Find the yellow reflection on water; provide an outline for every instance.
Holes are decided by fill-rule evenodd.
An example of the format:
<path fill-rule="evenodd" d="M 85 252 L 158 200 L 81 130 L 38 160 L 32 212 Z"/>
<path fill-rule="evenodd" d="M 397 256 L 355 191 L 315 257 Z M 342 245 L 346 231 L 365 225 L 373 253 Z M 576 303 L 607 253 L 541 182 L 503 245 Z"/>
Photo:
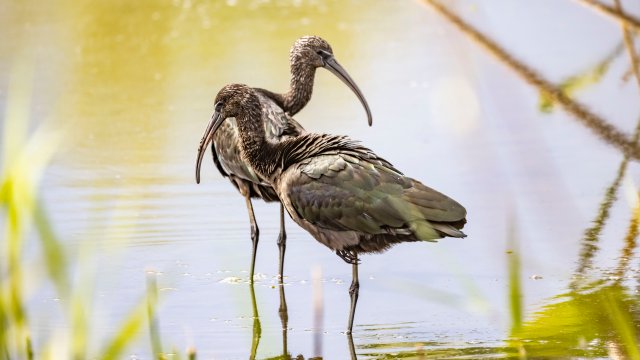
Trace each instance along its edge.
<path fill-rule="evenodd" d="M 36 37 L 15 36 L 13 43 L 28 42 L 27 46 L 46 49 L 38 54 L 38 61 L 43 64 L 51 60 L 51 68 L 40 65 L 42 71 L 56 74 L 42 78 L 52 82 L 46 85 L 56 103 L 52 105 L 55 121 L 69 131 L 62 158 L 63 163 L 112 166 L 135 172 L 129 168 L 145 164 L 163 164 L 177 153 L 184 154 L 186 149 L 194 149 L 212 99 L 219 88 L 228 82 L 243 82 L 284 92 L 288 85 L 288 49 L 296 38 L 307 33 L 318 33 L 330 40 L 342 61 L 348 56 L 351 38 L 345 34 L 354 11 L 355 2 L 214 1 L 185 1 L 132 2 L 126 1 L 97 1 L 67 2 L 43 12 L 39 2 L 26 2 L 20 6 L 7 4 L 12 21 L 6 24 L 19 34 L 29 34 L 28 28 L 38 29 Z M 5 59 L 10 57 L 10 45 L 1 56 Z M 193 146 L 185 145 L 186 140 L 193 142 Z M 46 44 L 55 44 L 54 51 Z"/>
<path fill-rule="evenodd" d="M 38 120 L 51 119 L 59 127 L 67 130 L 67 138 L 59 156 L 59 163 L 69 167 L 97 171 L 92 175 L 84 175 L 82 181 L 93 180 L 103 182 L 115 174 L 133 184 L 141 185 L 172 177 L 166 174 L 185 174 L 186 162 L 191 163 L 198 137 L 208 117 L 212 100 L 219 88 L 226 83 L 239 82 L 285 92 L 289 82 L 288 51 L 295 38 L 307 34 L 319 34 L 331 42 L 341 62 L 350 63 L 353 29 L 352 18 L 366 14 L 367 10 L 353 1 L 207 1 L 175 0 L 142 2 L 116 1 L 93 1 L 65 2 L 53 5 L 33 1 L 1 4 L 4 14 L 0 29 L 12 39 L 0 47 L 0 64 L 9 63 L 16 49 L 26 48 L 37 53 L 38 102 L 43 109 Z M 338 89 L 341 85 L 336 81 L 330 84 Z M 167 168 L 180 166 L 173 172 Z"/>

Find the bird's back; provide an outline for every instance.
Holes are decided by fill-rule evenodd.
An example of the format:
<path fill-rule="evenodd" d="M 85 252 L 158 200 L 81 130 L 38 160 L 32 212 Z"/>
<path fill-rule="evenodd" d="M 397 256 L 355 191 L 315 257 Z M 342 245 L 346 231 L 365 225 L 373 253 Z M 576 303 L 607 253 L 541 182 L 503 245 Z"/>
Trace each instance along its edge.
<path fill-rule="evenodd" d="M 465 222 L 466 210 L 456 201 L 416 180 L 405 176 L 386 161 L 368 149 L 344 137 L 321 135 L 304 135 L 310 139 L 306 142 L 300 138 L 295 141 L 306 143 L 306 147 L 291 147 L 297 150 L 290 156 L 295 159 L 284 172 L 276 185 L 276 189 L 292 218 L 321 242 L 333 249 L 340 250 L 353 250 L 359 252 L 379 252 L 398 242 L 409 241 L 432 241 L 446 236 L 464 237 L 460 230 Z M 302 148 L 306 148 L 309 155 L 305 157 L 301 154 Z"/>

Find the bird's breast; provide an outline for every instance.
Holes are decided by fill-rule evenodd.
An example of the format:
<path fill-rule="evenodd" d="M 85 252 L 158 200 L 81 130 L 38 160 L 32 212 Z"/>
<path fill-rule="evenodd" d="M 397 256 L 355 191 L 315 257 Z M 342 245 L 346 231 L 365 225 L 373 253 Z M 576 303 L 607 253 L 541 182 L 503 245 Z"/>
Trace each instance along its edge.
<path fill-rule="evenodd" d="M 257 174 L 249 164 L 243 157 L 240 142 L 239 130 L 235 118 L 227 118 L 219 128 L 215 134 L 213 140 L 214 147 L 213 148 L 221 166 L 226 173 L 254 183 L 265 184 L 267 183 L 262 179 Z"/>

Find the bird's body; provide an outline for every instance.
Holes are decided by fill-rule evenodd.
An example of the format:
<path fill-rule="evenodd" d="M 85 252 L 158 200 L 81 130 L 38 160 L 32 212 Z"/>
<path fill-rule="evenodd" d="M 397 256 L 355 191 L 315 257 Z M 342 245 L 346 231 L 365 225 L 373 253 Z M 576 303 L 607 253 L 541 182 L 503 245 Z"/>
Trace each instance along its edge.
<path fill-rule="evenodd" d="M 465 236 L 459 229 L 464 225 L 466 210 L 452 199 L 403 174 L 392 165 L 369 149 L 346 137 L 330 135 L 304 134 L 296 138 L 287 140 L 275 145 L 267 142 L 260 148 L 266 152 L 280 154 L 275 163 L 280 164 L 265 180 L 271 183 L 282 203 L 293 220 L 311 234 L 320 242 L 340 255 L 347 253 L 347 257 L 363 253 L 381 252 L 398 243 L 412 241 L 432 241 L 446 236 L 459 237 Z"/>
<path fill-rule="evenodd" d="M 280 142 L 300 135 L 305 132 L 301 125 L 291 117 L 304 108 L 311 98 L 316 68 L 323 67 L 333 73 L 352 89 L 365 108 L 370 126 L 372 121 L 368 104 L 356 84 L 333 56 L 332 49 L 326 41 L 316 36 L 303 36 L 295 42 L 290 53 L 291 78 L 289 91 L 281 94 L 258 88 L 253 89 L 258 97 L 261 109 L 260 121 L 264 128 L 266 138 L 272 142 Z M 250 271 L 250 281 L 253 281 L 254 269 L 259 233 L 251 199 L 260 198 L 268 202 L 279 200 L 275 191 L 248 162 L 242 158 L 238 128 L 234 119 L 228 119 L 214 135 L 211 147 L 214 163 L 221 174 L 229 179 L 245 199 L 251 224 L 252 260 Z M 279 265 L 279 277 L 283 278 L 284 255 L 286 244 L 286 235 L 284 223 L 284 209 L 281 205 L 280 218 L 280 230 L 278 245 L 280 250 Z M 200 168 L 203 152 L 199 150 L 199 159 L 196 168 L 196 181 L 200 181 Z"/>
<path fill-rule="evenodd" d="M 294 221 L 306 230 L 317 240 L 331 249 L 344 260 L 353 265 L 353 281 L 350 288 L 351 304 L 349 323 L 349 333 L 352 327 L 359 287 L 357 267 L 359 254 L 383 251 L 396 243 L 412 241 L 431 241 L 448 236 L 453 237 L 465 237 L 460 230 L 466 222 L 466 209 L 456 201 L 403 174 L 371 150 L 344 136 L 305 133 L 279 142 L 269 141 L 261 120 L 263 110 L 258 96 L 252 89 L 242 85 L 233 84 L 223 87 L 216 99 L 216 110 L 202 140 L 206 144 L 224 121 L 224 117 L 236 117 L 242 157 L 262 179 L 271 185 L 283 205 Z"/>

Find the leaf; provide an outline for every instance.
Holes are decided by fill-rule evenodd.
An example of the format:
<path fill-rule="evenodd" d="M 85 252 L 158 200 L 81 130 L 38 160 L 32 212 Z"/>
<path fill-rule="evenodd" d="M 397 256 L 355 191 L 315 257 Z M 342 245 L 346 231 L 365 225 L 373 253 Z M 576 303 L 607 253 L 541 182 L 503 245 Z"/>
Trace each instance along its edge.
<path fill-rule="evenodd" d="M 133 342 L 140 333 L 142 328 L 146 321 L 147 317 L 147 300 L 145 296 L 129 315 L 122 324 L 120 330 L 116 332 L 114 337 L 102 351 L 103 356 L 101 358 L 104 360 L 112 360 L 124 358 L 123 353 L 128 346 Z"/>
<path fill-rule="evenodd" d="M 602 79 L 607 72 L 612 61 L 616 59 L 624 51 L 624 47 L 623 43 L 619 43 L 606 57 L 595 65 L 589 68 L 585 71 L 576 75 L 567 78 L 559 85 L 559 89 L 566 95 L 569 97 L 573 97 L 577 92 L 597 83 Z M 553 111 L 554 105 L 553 98 L 546 91 L 540 91 L 539 98 L 539 110 L 544 113 L 549 113 Z"/>

